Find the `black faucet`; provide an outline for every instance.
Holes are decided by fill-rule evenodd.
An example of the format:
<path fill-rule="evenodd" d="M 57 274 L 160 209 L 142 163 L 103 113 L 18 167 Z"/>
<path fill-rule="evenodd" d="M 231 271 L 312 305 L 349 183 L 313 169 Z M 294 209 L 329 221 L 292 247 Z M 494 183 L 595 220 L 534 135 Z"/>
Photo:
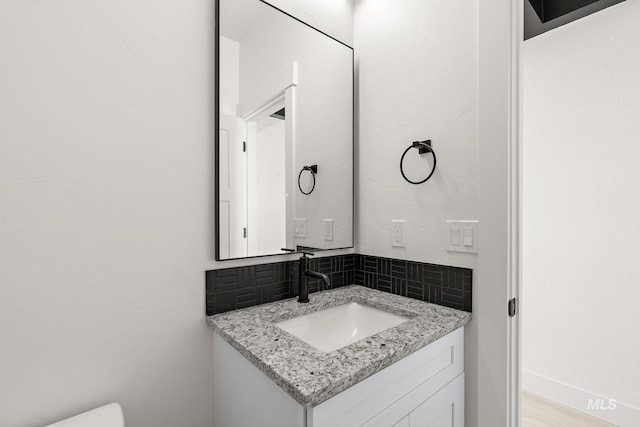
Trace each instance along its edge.
<path fill-rule="evenodd" d="M 308 265 L 309 259 L 308 255 L 313 256 L 313 253 L 303 251 L 300 259 L 299 270 L 299 291 L 298 302 L 303 303 L 309 303 L 308 290 L 308 277 L 318 278 L 322 280 L 328 290 L 330 287 L 330 282 L 328 276 L 324 274 L 314 271 L 308 270 Z"/>

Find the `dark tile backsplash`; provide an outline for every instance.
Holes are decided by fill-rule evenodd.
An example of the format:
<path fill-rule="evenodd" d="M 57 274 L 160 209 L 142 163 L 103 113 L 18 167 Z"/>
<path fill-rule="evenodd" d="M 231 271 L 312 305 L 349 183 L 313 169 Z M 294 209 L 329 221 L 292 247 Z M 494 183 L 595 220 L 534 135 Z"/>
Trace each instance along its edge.
<path fill-rule="evenodd" d="M 357 254 L 349 254 L 319 258 L 311 258 L 310 269 L 329 275 L 333 288 L 352 284 L 356 284 L 449 307 L 471 312 L 472 278 L 472 269 L 446 266 Z M 284 262 L 206 271 L 206 313 L 210 315 L 284 299 L 297 296 L 298 261 Z M 318 291 L 320 283 L 318 279 L 309 279 L 309 293 Z"/>

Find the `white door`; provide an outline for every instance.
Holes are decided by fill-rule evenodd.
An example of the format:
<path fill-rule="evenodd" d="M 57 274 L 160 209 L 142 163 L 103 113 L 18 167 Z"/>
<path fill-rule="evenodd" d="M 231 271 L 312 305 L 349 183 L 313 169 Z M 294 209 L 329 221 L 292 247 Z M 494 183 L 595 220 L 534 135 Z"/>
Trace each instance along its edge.
<path fill-rule="evenodd" d="M 236 117 L 220 115 L 219 154 L 219 184 L 220 188 L 219 199 L 219 254 L 221 259 L 235 258 L 247 256 L 247 202 L 246 153 L 244 146 L 246 128 L 244 120 Z"/>

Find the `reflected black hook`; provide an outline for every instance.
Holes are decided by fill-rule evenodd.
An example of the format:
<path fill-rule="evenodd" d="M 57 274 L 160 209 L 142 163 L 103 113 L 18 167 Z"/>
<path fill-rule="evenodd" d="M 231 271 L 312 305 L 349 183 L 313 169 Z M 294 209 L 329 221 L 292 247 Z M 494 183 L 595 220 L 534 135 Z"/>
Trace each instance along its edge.
<path fill-rule="evenodd" d="M 315 189 L 316 181 L 315 175 L 317 174 L 318 170 L 318 166 L 316 165 L 312 165 L 310 166 L 304 166 L 300 172 L 298 178 L 298 185 L 299 189 L 302 194 L 307 195 L 311 194 L 314 190 Z M 313 180 L 313 184 L 311 190 L 308 192 L 303 191 L 301 187 L 301 182 L 300 182 L 302 174 L 304 171 L 308 171 L 311 173 Z"/>

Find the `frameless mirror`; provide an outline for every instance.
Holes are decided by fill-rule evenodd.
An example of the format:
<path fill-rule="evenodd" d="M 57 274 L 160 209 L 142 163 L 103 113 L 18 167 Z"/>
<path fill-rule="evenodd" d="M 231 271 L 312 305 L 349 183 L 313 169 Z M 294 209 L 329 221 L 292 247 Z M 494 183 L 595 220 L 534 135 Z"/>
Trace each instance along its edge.
<path fill-rule="evenodd" d="M 223 260 L 285 253 L 282 248 L 313 251 L 353 247 L 353 49 L 261 0 L 216 0 L 216 259 Z"/>

